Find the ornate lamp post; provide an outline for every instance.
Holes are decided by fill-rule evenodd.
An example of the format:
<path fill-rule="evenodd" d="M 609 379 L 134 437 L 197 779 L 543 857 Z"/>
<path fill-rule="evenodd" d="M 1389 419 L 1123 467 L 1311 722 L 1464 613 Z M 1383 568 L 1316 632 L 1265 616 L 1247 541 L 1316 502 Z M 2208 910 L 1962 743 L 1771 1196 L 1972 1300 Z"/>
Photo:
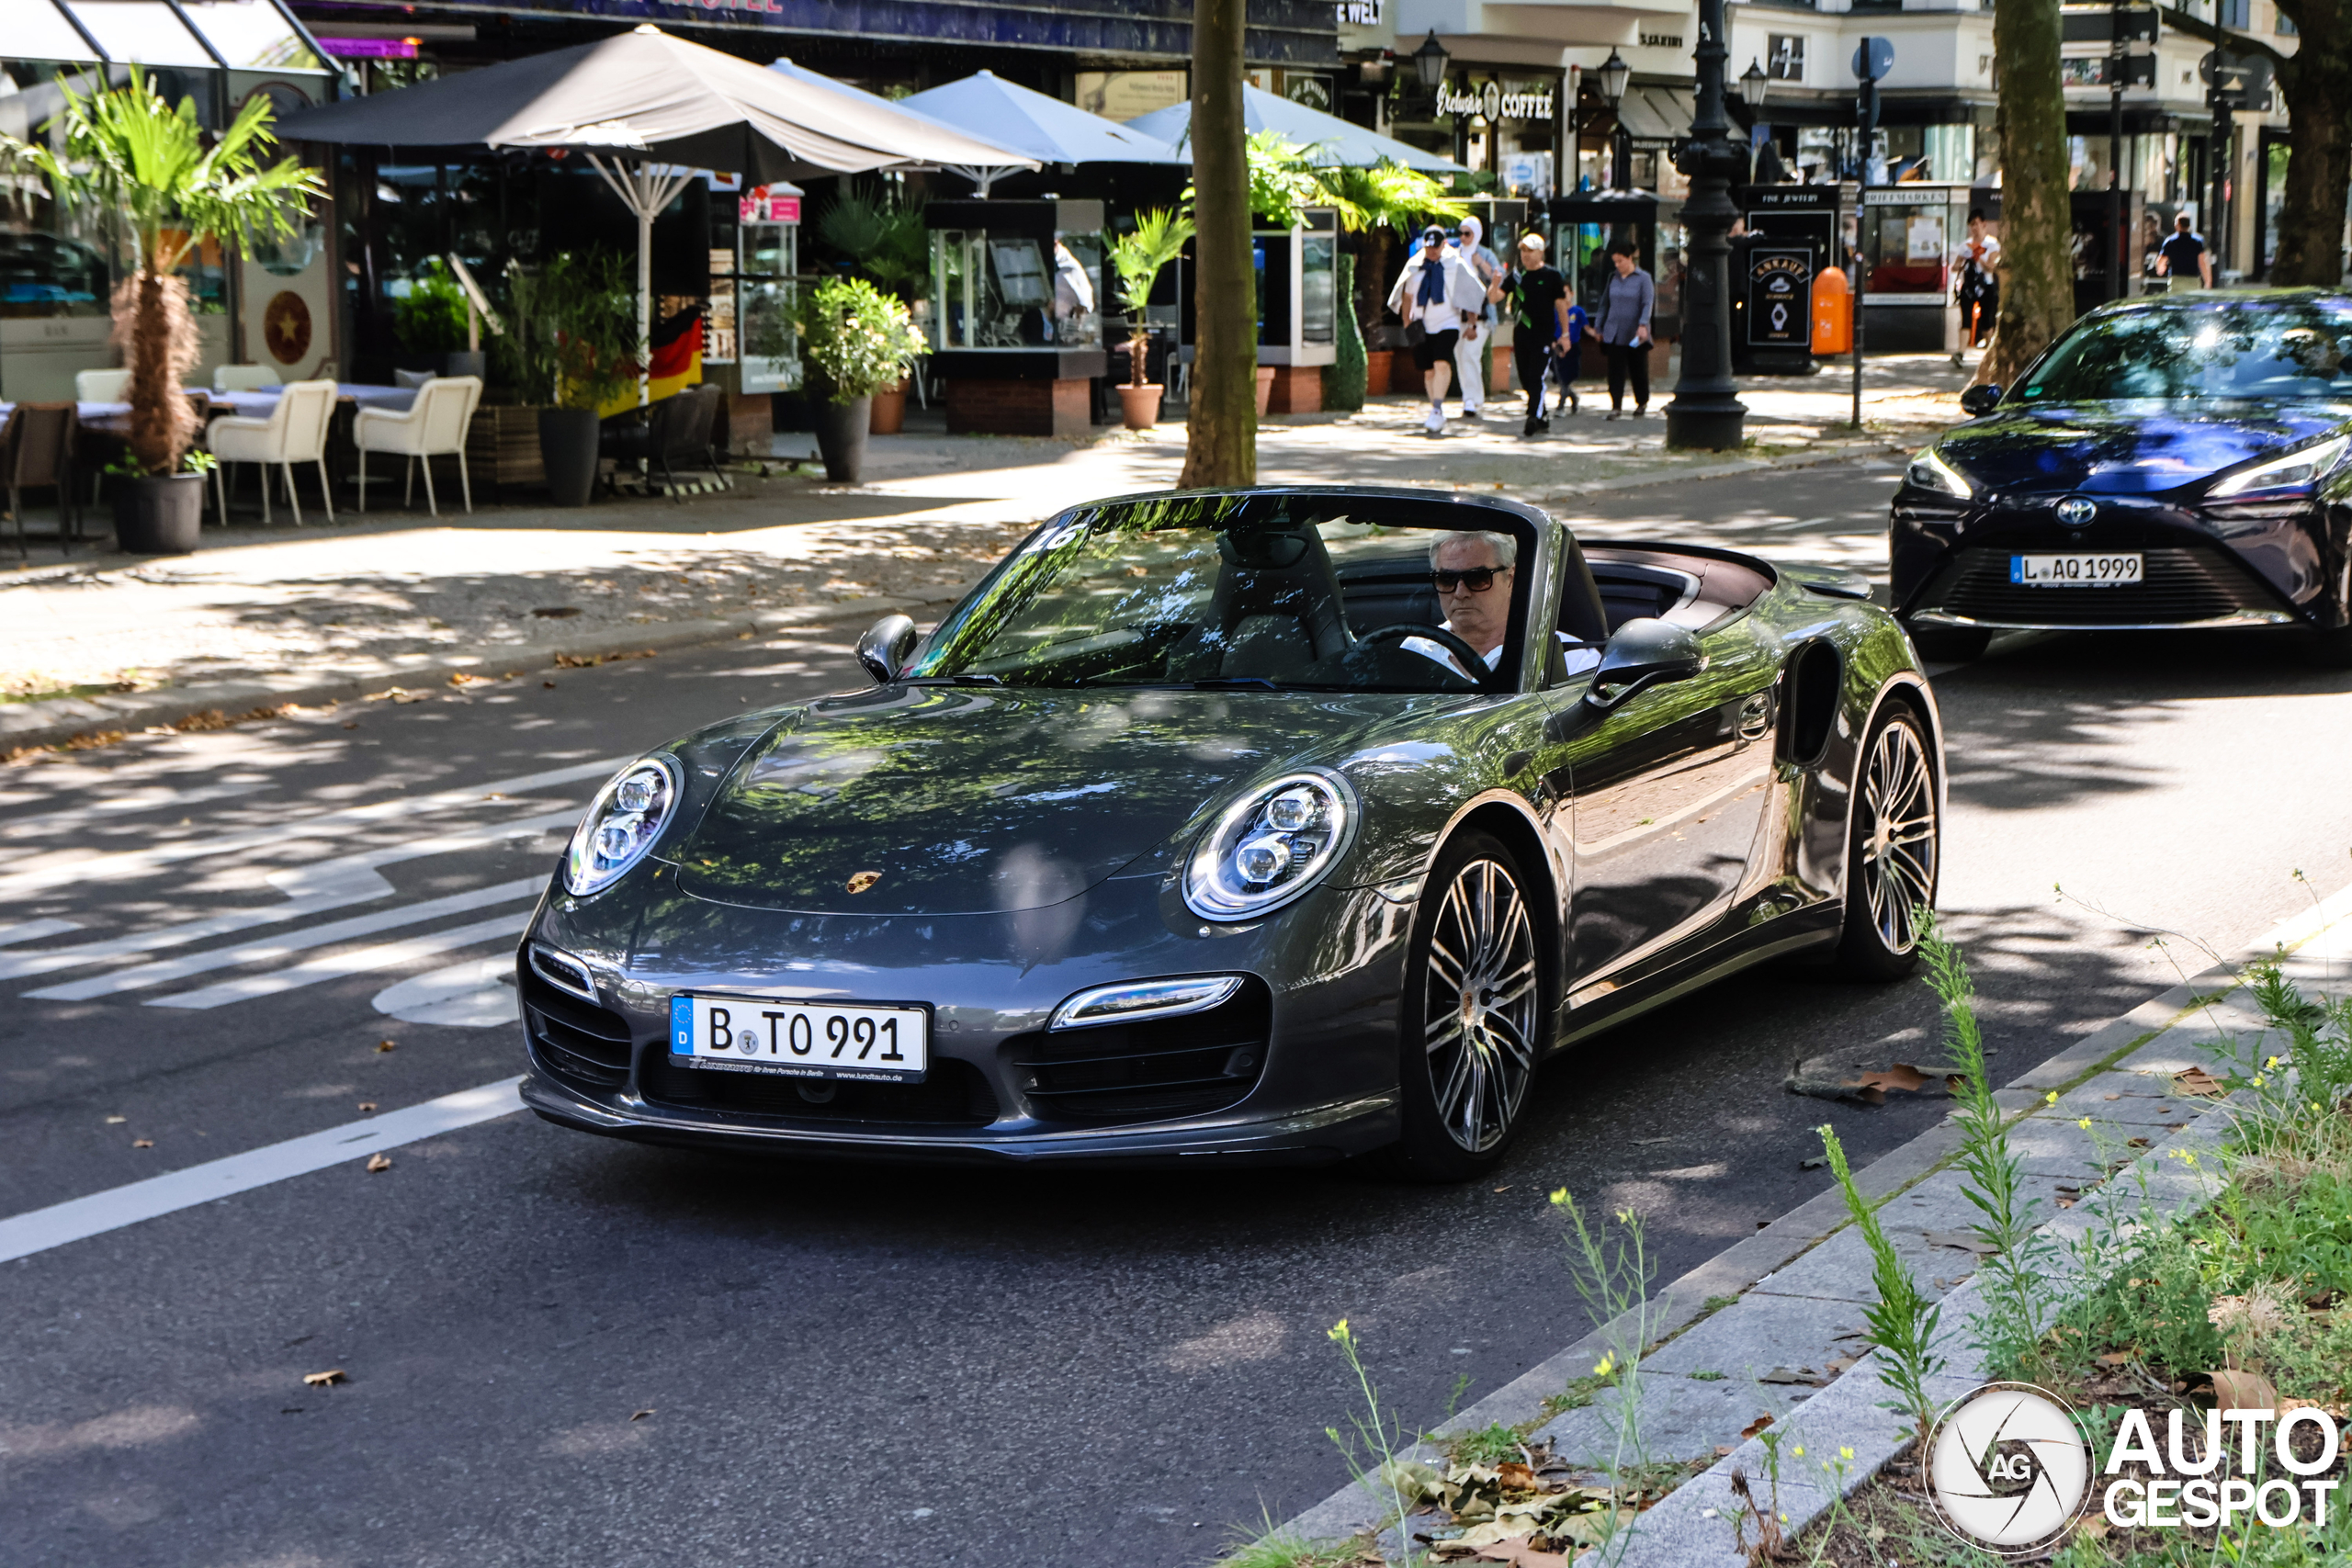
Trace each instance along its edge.
<path fill-rule="evenodd" d="M 1445 83 L 1450 67 L 1450 56 L 1432 27 L 1423 43 L 1411 56 L 1420 85 L 1432 102 Z"/>
<path fill-rule="evenodd" d="M 1741 172 L 1745 155 L 1732 138 L 1725 110 L 1724 0 L 1699 0 L 1699 39 L 1695 52 L 1697 96 L 1690 137 L 1677 164 L 1690 180 L 1690 195 L 1683 209 L 1688 267 L 1682 304 L 1682 362 L 1674 397 L 1665 411 L 1669 447 L 1727 450 L 1743 445 L 1745 412 L 1731 374 L 1728 257 L 1730 228 L 1737 214 L 1729 187 Z"/>
<path fill-rule="evenodd" d="M 1611 159 L 1609 188 L 1616 190 L 1632 189 L 1632 140 L 1622 116 L 1622 101 L 1630 81 L 1631 68 L 1612 46 L 1611 54 L 1600 69 L 1601 95 L 1610 107 L 1614 123 L 1611 138 Z"/>

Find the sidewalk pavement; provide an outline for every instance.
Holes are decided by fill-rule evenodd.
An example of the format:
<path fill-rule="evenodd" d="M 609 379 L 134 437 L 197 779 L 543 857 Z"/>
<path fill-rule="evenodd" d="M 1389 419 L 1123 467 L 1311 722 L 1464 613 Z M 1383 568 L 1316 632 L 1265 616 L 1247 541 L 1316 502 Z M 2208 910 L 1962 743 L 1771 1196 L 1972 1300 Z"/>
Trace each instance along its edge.
<path fill-rule="evenodd" d="M 1183 464 L 1184 427 L 1168 423 L 1148 432 L 1107 431 L 1080 441 L 915 434 L 874 439 L 865 484 L 840 487 L 809 478 L 737 475 L 733 490 L 688 499 L 602 500 L 583 509 L 484 506 L 472 516 L 342 513 L 333 526 L 212 529 L 193 557 L 51 556 L 0 576 L 0 754 L 96 728 L 132 728 L 246 701 L 316 700 L 356 685 L 736 636 L 774 617 L 952 602 L 1035 522 L 1082 500 L 1172 487 Z M 1606 394 L 1541 440 L 1518 435 L 1524 405 L 1516 395 L 1495 400 L 1483 424 L 1454 420 L 1443 438 L 1421 434 L 1419 403 L 1387 398 L 1351 415 L 1303 416 L 1261 424 L 1258 453 L 1261 483 L 1377 482 L 1497 491 L 1547 506 L 1600 491 L 1906 449 L 1955 418 L 1962 376 L 1939 355 L 1870 361 L 1867 432 L 1847 428 L 1849 382 L 1838 374 L 1749 386 L 1751 449 L 1737 455 L 1667 453 L 1660 400 L 1645 420 L 1600 418 Z M 776 436 L 778 456 L 798 456 L 808 437 Z"/>
<path fill-rule="evenodd" d="M 1778 1509 L 1792 1540 L 1829 1512 L 1833 1487 L 1820 1460 L 1849 1448 L 1845 1495 L 1863 1488 L 1911 1439 L 1863 1335 L 1865 1308 L 1875 1302 L 1871 1257 L 1835 1186 L 1655 1293 L 1650 1303 L 1653 1347 L 1641 1363 L 1641 1451 L 1650 1462 L 1712 1461 L 1640 1518 L 1619 1568 L 1747 1568 L 1730 1477 L 1738 1469 L 1766 1498 L 1772 1457 L 1755 1433 L 1760 1416 L 1779 1436 Z M 2214 965 L 2018 1077 L 1995 1096 L 2012 1114 L 2009 1143 L 2059 1255 L 2049 1275 L 2054 1295 L 2086 1288 L 2071 1247 L 2088 1235 L 2202 1204 L 2216 1188 L 2228 1100 L 2185 1092 L 2176 1077 L 2193 1066 L 2222 1076 L 2217 1057 L 2251 1075 L 2267 1049 L 2260 1013 L 2241 987 L 2243 964 L 2288 953 L 2281 968 L 2309 996 L 2341 993 L 2352 941 L 2352 889 L 2345 890 L 2253 942 L 2239 962 Z M 1958 1126 L 1949 1120 L 1855 1174 L 1897 1252 L 1942 1314 L 1936 1349 L 1946 1364 L 1928 1392 L 1939 1407 L 1990 1380 L 1969 1320 L 1984 1309 L 1968 1232 L 1983 1216 L 1962 1191 Z M 1588 1375 L 1614 1342 L 1607 1326 L 1587 1336 L 1438 1428 L 1440 1436 L 1540 1420 L 1546 1402 Z M 1585 1404 L 1533 1427 L 1527 1440 L 1583 1469 L 1611 1464 L 1618 1435 L 1603 1408 Z M 1385 1510 L 1365 1490 L 1351 1486 L 1287 1523 L 1285 1532 L 1308 1540 L 1341 1540 L 1371 1529 Z M 1390 1561 L 1403 1561 L 1395 1529 L 1381 1540 Z M 1432 1534 L 1436 1514 L 1412 1519 L 1415 1535 Z M 1944 1069 L 1919 1063 L 1931 1081 Z"/>

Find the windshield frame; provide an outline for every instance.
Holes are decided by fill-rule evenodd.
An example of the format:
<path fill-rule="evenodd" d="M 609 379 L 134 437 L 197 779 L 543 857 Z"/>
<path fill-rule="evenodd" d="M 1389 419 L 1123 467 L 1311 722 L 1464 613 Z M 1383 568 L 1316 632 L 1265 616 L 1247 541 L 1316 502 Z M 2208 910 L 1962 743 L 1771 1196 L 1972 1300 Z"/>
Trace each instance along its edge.
<path fill-rule="evenodd" d="M 1069 508 L 1043 523 L 1002 558 L 944 615 L 922 643 L 899 680 L 912 684 L 1032 685 L 1032 689 L 1099 691 L 1195 690 L 1398 696 L 1487 696 L 1525 691 L 1531 616 L 1552 570 L 1546 534 L 1558 525 L 1537 511 L 1498 498 L 1459 498 L 1405 489 L 1297 486 L 1234 491 L 1187 491 L 1113 498 Z M 1334 521 L 1340 517 L 1393 528 L 1444 532 L 1486 531 L 1508 534 L 1517 542 L 1508 629 L 1490 678 L 1477 686 L 1416 688 L 1244 679 L 1230 683 L 1094 682 L 1029 683 L 989 675 L 929 669 L 938 655 L 1045 543 L 1074 526 L 1139 525 L 1148 530 L 1185 528 L 1253 529 Z"/>
<path fill-rule="evenodd" d="M 2260 312 L 2341 313 L 2344 336 L 2352 336 L 2352 295 L 2316 290 L 2291 294 L 2256 292 L 2234 296 L 2204 294 L 2139 300 L 2121 308 L 2108 307 L 2079 319 L 2043 350 L 2002 394 L 1999 408 L 2044 410 L 2086 404 L 2147 403 L 2162 406 L 2250 404 L 2297 407 L 2352 402 L 2352 352 L 2346 355 L 2336 388 L 2307 394 L 2253 391 L 2161 393 L 2139 391 L 2124 395 L 2087 396 L 2030 391 L 2040 378 L 2086 336 L 2109 336 L 2120 322 L 2160 318 L 2190 318 L 2203 314 L 2246 316 Z"/>

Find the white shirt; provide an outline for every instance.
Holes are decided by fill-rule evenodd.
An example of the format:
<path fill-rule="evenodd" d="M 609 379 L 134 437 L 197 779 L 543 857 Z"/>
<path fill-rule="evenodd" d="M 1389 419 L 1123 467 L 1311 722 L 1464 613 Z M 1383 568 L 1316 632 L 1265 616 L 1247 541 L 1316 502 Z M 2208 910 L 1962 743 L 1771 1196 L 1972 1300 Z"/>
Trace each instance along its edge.
<path fill-rule="evenodd" d="M 1462 667 L 1457 655 L 1442 644 L 1417 637 L 1409 637 L 1400 641 L 1401 648 L 1430 659 L 1464 676 L 1471 673 Z M 1600 650 L 1581 644 L 1566 634 L 1556 633 L 1571 674 L 1598 665 Z M 1489 670 L 1497 669 L 1505 644 L 1498 643 L 1483 656 L 1483 660 Z M 1441 624 L 1441 629 L 1453 631 L 1450 621 Z"/>

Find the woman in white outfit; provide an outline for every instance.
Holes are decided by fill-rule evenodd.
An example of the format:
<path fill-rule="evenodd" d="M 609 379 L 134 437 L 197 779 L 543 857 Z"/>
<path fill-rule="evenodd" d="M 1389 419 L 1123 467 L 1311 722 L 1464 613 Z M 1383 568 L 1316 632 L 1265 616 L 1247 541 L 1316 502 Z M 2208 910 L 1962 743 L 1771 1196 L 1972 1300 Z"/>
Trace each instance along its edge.
<path fill-rule="evenodd" d="M 1433 224 L 1422 233 L 1420 247 L 1408 262 L 1388 298 L 1388 305 L 1406 325 L 1408 341 L 1422 376 L 1430 408 L 1424 428 L 1433 435 L 1444 428 L 1443 399 L 1451 378 L 1455 346 L 1465 323 L 1475 324 L 1485 305 L 1485 288 L 1459 254 L 1446 245 L 1446 231 Z"/>
<path fill-rule="evenodd" d="M 1461 389 L 1463 417 L 1472 421 L 1481 420 L 1485 375 L 1484 360 L 1490 356 L 1495 313 L 1491 304 L 1487 304 L 1466 322 L 1454 349 L 1454 365 Z M 1483 228 L 1479 219 L 1465 216 L 1458 228 L 1456 250 L 1484 288 L 1490 288 L 1500 279 L 1502 269 L 1498 255 L 1483 243 Z"/>

